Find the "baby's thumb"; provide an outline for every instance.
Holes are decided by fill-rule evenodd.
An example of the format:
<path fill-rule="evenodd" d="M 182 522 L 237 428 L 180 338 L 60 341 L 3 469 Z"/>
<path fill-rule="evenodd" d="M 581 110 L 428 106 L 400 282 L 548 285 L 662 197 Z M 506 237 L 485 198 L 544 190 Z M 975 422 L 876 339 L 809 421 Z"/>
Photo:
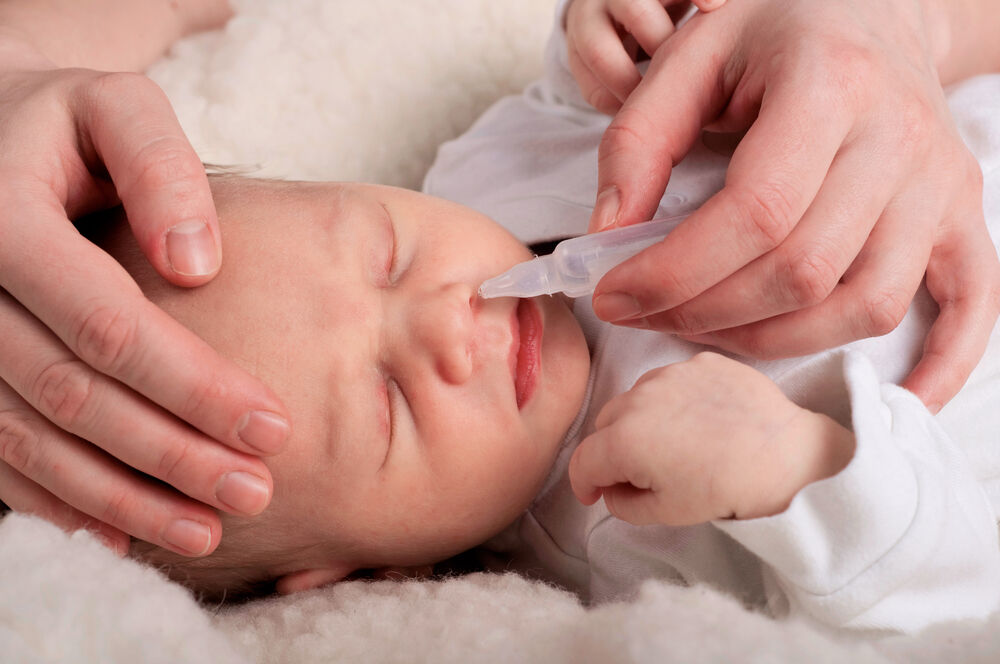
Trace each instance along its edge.
<path fill-rule="evenodd" d="M 692 2 L 701 12 L 710 12 L 723 6 L 726 2 L 726 0 L 692 0 Z"/>
<path fill-rule="evenodd" d="M 637 488 L 631 484 L 622 483 L 603 488 L 603 496 L 605 504 L 611 514 L 617 518 L 635 525 L 645 525 L 662 523 L 661 513 L 662 507 L 659 503 L 659 496 L 651 490 Z"/>

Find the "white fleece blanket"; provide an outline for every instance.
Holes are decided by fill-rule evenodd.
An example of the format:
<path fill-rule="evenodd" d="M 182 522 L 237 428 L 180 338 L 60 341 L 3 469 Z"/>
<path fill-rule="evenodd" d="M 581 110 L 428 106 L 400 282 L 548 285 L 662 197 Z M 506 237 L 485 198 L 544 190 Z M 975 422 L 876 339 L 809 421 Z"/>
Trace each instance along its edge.
<path fill-rule="evenodd" d="M 650 581 L 633 601 L 587 610 L 566 592 L 511 575 L 473 575 L 435 582 L 351 582 L 298 595 L 230 607 L 200 607 L 186 591 L 136 563 L 115 558 L 85 532 L 69 536 L 37 519 L 13 514 L 0 522 L 0 662 L 298 662 L 652 662 L 996 662 L 1000 657 L 1000 615 L 985 624 L 950 624 L 917 636 L 867 640 L 859 636 L 829 635 L 799 623 L 777 622 L 746 612 L 735 601 L 704 588 L 681 588 Z M 223 31 L 188 39 L 150 71 L 172 99 L 187 133 L 206 162 L 257 166 L 262 175 L 310 179 L 369 180 L 417 188 L 438 144 L 460 132 L 498 96 L 517 90 L 537 75 L 554 0 L 236 0 L 239 14 Z M 1000 141 L 1000 119 L 985 115 L 964 128 L 974 145 Z M 974 108 L 978 94 L 1000 94 L 1000 83 L 971 89 L 962 103 Z M 987 206 L 996 209 L 1000 194 L 987 196 Z"/>

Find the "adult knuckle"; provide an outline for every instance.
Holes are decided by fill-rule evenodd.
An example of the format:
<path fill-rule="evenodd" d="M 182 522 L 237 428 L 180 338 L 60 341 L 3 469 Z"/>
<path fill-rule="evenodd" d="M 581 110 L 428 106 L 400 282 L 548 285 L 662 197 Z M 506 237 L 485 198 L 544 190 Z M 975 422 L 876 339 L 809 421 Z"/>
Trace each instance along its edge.
<path fill-rule="evenodd" d="M 703 292 L 704 286 L 690 279 L 690 275 L 671 269 L 667 266 L 662 267 L 646 274 L 647 284 L 644 290 L 640 295 L 640 300 L 645 311 L 655 311 L 662 308 L 660 303 L 664 294 L 669 294 L 674 301 L 682 303 L 687 302 Z"/>
<path fill-rule="evenodd" d="M 45 463 L 40 436 L 34 427 L 31 418 L 15 410 L 0 411 L 0 458 L 20 473 L 29 478 L 38 477 Z"/>
<path fill-rule="evenodd" d="M 136 313 L 127 308 L 99 304 L 84 310 L 72 332 L 72 344 L 79 357 L 86 363 L 105 374 L 118 375 L 128 368 L 138 355 L 138 335 L 139 321 Z"/>
<path fill-rule="evenodd" d="M 100 105 L 128 103 L 132 99 L 138 97 L 147 98 L 149 94 L 162 94 L 159 87 L 144 75 L 133 72 L 107 72 L 93 77 L 87 81 L 86 92 L 94 103 Z"/>
<path fill-rule="evenodd" d="M 963 158 L 963 167 L 958 170 L 962 175 L 962 179 L 965 186 L 973 195 L 981 199 L 983 193 L 985 181 L 983 172 L 980 163 L 966 149 L 966 154 Z"/>
<path fill-rule="evenodd" d="M 108 496 L 103 507 L 99 510 L 100 514 L 95 516 L 105 523 L 119 527 L 128 521 L 129 515 L 133 512 L 136 498 L 131 492 L 123 488 L 114 491 Z"/>
<path fill-rule="evenodd" d="M 786 276 L 784 280 L 785 286 L 788 290 L 791 303 L 799 307 L 811 306 L 823 302 L 832 292 L 839 280 L 840 273 L 836 264 L 828 254 L 821 250 L 812 249 L 800 253 L 787 260 L 784 270 Z"/>
<path fill-rule="evenodd" d="M 197 161 L 191 158 L 191 148 L 181 137 L 170 134 L 165 134 L 152 139 L 137 149 L 133 157 L 128 171 L 131 175 L 122 193 L 124 197 L 133 189 L 140 186 L 153 191 L 168 188 L 176 189 L 175 184 L 192 178 L 201 174 Z"/>
<path fill-rule="evenodd" d="M 178 479 L 186 477 L 185 469 L 190 465 L 186 462 L 193 457 L 193 441 L 185 440 L 167 446 L 161 453 L 152 474 L 159 479 L 172 484 Z"/>
<path fill-rule="evenodd" d="M 681 306 L 663 315 L 667 329 L 676 334 L 697 334 L 704 331 L 707 327 L 703 317 L 689 310 L 688 308 Z"/>
<path fill-rule="evenodd" d="M 619 112 L 605 131 L 600 144 L 599 159 L 602 162 L 622 155 L 627 156 L 631 155 L 633 150 L 640 149 L 649 143 L 648 136 L 654 136 L 660 133 L 656 127 L 656 123 L 642 110 L 633 105 L 626 105 Z"/>
<path fill-rule="evenodd" d="M 230 390 L 224 381 L 212 374 L 207 374 L 199 378 L 198 382 L 191 387 L 179 415 L 186 420 L 198 419 L 202 415 L 219 411 L 220 405 L 225 403 L 230 396 Z"/>
<path fill-rule="evenodd" d="M 934 149 L 940 149 L 940 145 L 935 145 L 936 132 L 938 125 L 936 114 L 926 99 L 918 95 L 912 95 L 906 103 L 895 105 L 893 109 L 895 116 L 893 124 L 896 130 L 894 138 L 895 148 L 899 154 L 917 155 L 922 157 L 927 155 Z"/>
<path fill-rule="evenodd" d="M 730 336 L 728 348 L 741 355 L 761 360 L 771 360 L 780 358 L 785 356 L 779 347 L 775 346 L 771 339 L 762 332 L 755 329 L 749 329 L 739 332 L 735 332 Z"/>
<path fill-rule="evenodd" d="M 84 363 L 76 359 L 62 359 L 49 364 L 38 373 L 30 390 L 37 408 L 51 420 L 63 428 L 75 431 L 89 416 L 95 387 L 95 376 Z"/>
<path fill-rule="evenodd" d="M 771 249 L 779 245 L 787 236 L 795 222 L 792 203 L 785 187 L 771 183 L 745 189 L 737 200 L 737 215 L 742 221 L 746 231 L 763 249 Z"/>
<path fill-rule="evenodd" d="M 868 103 L 869 98 L 878 91 L 873 89 L 872 78 L 877 75 L 882 64 L 878 54 L 868 47 L 857 43 L 854 38 L 831 34 L 821 39 L 802 39 L 796 42 L 789 59 L 790 66 L 794 66 L 809 84 L 802 86 L 803 103 L 821 103 L 824 107 L 845 104 L 852 109 Z"/>
<path fill-rule="evenodd" d="M 817 55 L 830 66 L 827 68 L 828 76 L 838 76 L 837 80 L 843 88 L 852 88 L 857 86 L 859 80 L 868 80 L 879 72 L 883 66 L 881 56 L 872 47 L 857 42 L 851 39 L 841 38 L 824 41 L 817 45 Z"/>
<path fill-rule="evenodd" d="M 902 293 L 896 290 L 886 290 L 874 294 L 866 298 L 863 303 L 863 332 L 870 336 L 881 336 L 887 334 L 896 328 L 903 319 L 909 307 L 909 303 Z"/>

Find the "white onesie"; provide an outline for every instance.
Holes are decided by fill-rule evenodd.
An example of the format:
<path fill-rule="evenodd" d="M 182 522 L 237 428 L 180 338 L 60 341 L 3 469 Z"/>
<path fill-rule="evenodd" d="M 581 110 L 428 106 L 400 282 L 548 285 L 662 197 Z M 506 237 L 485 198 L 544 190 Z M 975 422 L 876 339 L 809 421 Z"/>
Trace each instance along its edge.
<path fill-rule="evenodd" d="M 923 339 L 937 309 L 923 290 L 900 326 L 890 334 L 802 358 L 748 363 L 771 377 L 794 402 L 833 417 L 853 430 L 858 443 L 853 461 L 836 476 L 804 487 L 784 513 L 769 518 L 708 523 L 690 527 L 633 526 L 612 517 L 601 501 L 587 508 L 574 499 L 566 474 L 569 458 L 609 398 L 629 389 L 646 370 L 689 358 L 703 348 L 662 334 L 607 325 L 594 317 L 588 297 L 579 299 L 574 310 L 586 334 L 594 358 L 585 405 L 566 438 L 548 482 L 524 516 L 489 546 L 510 555 L 516 568 L 559 583 L 596 602 L 628 597 L 648 578 L 711 584 L 775 615 L 799 614 L 833 626 L 914 631 L 939 621 L 986 616 L 1000 605 L 1000 552 L 995 514 L 1000 512 L 1000 333 L 995 332 L 987 354 L 963 391 L 936 417 L 932 417 L 916 397 L 897 386 L 919 358 Z M 545 77 L 522 95 L 499 101 L 464 136 L 443 146 L 424 184 L 426 192 L 463 203 L 496 219 L 527 244 L 584 233 L 595 197 L 597 146 L 610 119 L 593 111 L 581 98 L 566 65 L 565 36 L 557 23 L 546 53 Z M 1000 76 L 975 79 L 951 95 L 975 112 L 955 113 L 986 174 L 987 216 L 995 242 L 1000 232 L 1000 136 L 976 134 L 980 119 L 1000 116 Z M 699 204 L 723 186 L 727 160 L 699 146 L 674 171 L 662 205 Z M 968 102 L 970 96 L 992 101 L 992 109 Z"/>

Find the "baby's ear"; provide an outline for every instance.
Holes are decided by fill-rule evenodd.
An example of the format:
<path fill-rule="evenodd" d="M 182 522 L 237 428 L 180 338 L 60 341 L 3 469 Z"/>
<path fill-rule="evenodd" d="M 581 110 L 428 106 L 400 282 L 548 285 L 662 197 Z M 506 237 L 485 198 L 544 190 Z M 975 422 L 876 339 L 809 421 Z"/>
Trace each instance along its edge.
<path fill-rule="evenodd" d="M 334 565 L 326 567 L 299 570 L 282 576 L 276 583 L 276 589 L 279 594 L 285 595 L 313 589 L 342 580 L 355 569 L 347 564 L 340 566 Z"/>
<path fill-rule="evenodd" d="M 399 566 L 379 568 L 374 570 L 373 574 L 373 578 L 377 580 L 394 580 L 427 578 L 434 574 L 434 565 L 422 565 L 418 566 L 401 567 Z"/>

